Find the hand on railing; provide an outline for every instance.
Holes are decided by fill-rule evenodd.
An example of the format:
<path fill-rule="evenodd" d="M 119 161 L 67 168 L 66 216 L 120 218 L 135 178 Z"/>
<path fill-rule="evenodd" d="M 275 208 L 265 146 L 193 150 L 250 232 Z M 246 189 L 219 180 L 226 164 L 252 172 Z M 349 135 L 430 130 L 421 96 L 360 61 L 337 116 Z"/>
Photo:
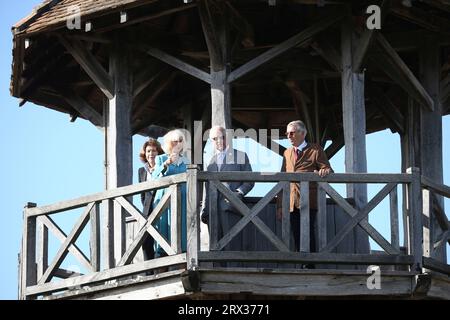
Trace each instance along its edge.
<path fill-rule="evenodd" d="M 319 174 L 319 176 L 323 178 L 324 177 L 331 173 L 331 172 L 330 168 L 323 168 L 318 171 L 319 170 L 314 170 L 314 172 Z"/>

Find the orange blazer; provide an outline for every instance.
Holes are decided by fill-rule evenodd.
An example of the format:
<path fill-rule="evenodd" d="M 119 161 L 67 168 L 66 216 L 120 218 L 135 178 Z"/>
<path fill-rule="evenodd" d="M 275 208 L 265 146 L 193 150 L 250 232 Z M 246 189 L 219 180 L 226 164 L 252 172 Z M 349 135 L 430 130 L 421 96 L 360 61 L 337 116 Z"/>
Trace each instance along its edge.
<path fill-rule="evenodd" d="M 295 154 L 294 147 L 290 147 L 285 150 L 283 157 L 283 163 L 281 168 L 281 172 L 313 172 L 325 168 L 329 168 L 331 173 L 333 171 L 326 155 L 322 147 L 318 144 L 308 143 L 306 147 L 303 150 L 299 159 L 295 160 Z M 300 183 L 290 183 L 290 212 L 294 212 L 294 208 L 300 209 Z M 310 183 L 310 189 L 309 193 L 310 201 L 310 209 L 317 209 L 317 183 Z M 280 197 L 277 205 L 280 207 L 282 202 Z"/>

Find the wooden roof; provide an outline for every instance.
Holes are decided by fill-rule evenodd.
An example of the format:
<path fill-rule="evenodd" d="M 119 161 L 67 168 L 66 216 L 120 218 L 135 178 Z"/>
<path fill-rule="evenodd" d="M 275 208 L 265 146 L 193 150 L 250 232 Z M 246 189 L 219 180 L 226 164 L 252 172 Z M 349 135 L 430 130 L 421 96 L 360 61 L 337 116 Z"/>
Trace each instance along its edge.
<path fill-rule="evenodd" d="M 157 0 L 47 0 L 42 4 L 34 9 L 33 13 L 26 18 L 17 23 L 14 27 L 17 35 L 25 35 L 29 36 L 40 32 L 44 32 L 65 26 L 67 20 L 73 15 L 73 10 L 71 9 L 74 5 L 78 7 L 84 19 L 87 19 L 100 16 L 103 14 L 119 10 L 124 10 L 132 7 L 141 5 L 143 3 L 155 2 Z"/>
<path fill-rule="evenodd" d="M 116 38 L 133 52 L 132 66 L 135 92 L 132 117 L 133 133 L 147 134 L 149 126 L 180 126 L 188 113 L 192 113 L 192 120 L 206 119 L 211 105 L 209 84 L 166 64 L 147 53 L 149 47 L 156 48 L 209 74 L 211 66 L 210 59 L 195 1 L 187 4 L 180 0 L 54 0 L 45 2 L 13 27 L 14 41 L 11 92 L 13 96 L 47 107 L 70 114 L 74 118 L 100 119 L 103 113 L 104 94 L 78 63 L 61 39 L 88 55 L 107 71 L 109 66 L 108 56 Z M 318 116 L 321 141 L 342 139 L 342 121 L 340 63 L 340 28 L 335 24 L 324 32 L 318 33 L 250 74 L 232 83 L 232 114 L 234 126 L 244 128 L 283 128 L 292 119 Z M 362 32 L 364 25 L 365 8 L 373 1 L 334 1 L 329 3 L 318 0 L 285 0 L 274 6 L 269 6 L 267 0 L 229 0 L 228 5 L 232 52 L 232 69 L 236 69 L 268 50 L 278 45 L 346 5 L 351 4 L 354 25 Z M 450 2 L 446 0 L 413 1 L 413 7 L 405 7 L 400 1 L 394 0 L 381 31 L 383 37 L 413 74 L 419 78 L 419 50 L 425 36 L 433 36 L 441 45 L 442 72 L 440 76 L 443 113 L 450 114 Z M 404 116 L 408 111 L 408 97 L 413 89 L 394 70 L 396 66 L 380 45 L 372 45 L 365 60 L 367 133 L 389 128 L 394 132 L 401 132 Z M 68 30 L 65 23 L 70 5 L 80 5 L 83 25 L 88 21 L 92 22 L 92 31 Z M 93 109 L 94 116 L 89 117 L 73 104 L 81 101 Z M 126 23 L 120 23 L 120 11 L 126 11 L 128 16 Z"/>

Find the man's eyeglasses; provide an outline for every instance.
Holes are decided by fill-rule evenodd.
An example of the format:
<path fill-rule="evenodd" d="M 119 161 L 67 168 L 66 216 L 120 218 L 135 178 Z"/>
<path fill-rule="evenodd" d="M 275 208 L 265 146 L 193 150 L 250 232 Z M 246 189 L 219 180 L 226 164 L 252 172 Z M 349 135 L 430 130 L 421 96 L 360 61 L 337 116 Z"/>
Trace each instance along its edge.
<path fill-rule="evenodd" d="M 224 136 L 220 136 L 216 137 L 213 137 L 212 139 L 213 141 L 224 140 Z"/>
<path fill-rule="evenodd" d="M 288 137 L 292 135 L 293 137 L 297 131 L 289 131 L 291 132 L 287 132 L 284 134 Z"/>

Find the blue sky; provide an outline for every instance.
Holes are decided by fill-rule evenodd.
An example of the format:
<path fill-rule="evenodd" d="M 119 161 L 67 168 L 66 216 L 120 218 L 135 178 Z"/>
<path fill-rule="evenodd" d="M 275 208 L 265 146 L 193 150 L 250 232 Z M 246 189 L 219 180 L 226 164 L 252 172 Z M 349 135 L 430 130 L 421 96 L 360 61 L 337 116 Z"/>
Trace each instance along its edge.
<path fill-rule="evenodd" d="M 22 208 L 26 202 L 35 202 L 39 205 L 49 204 L 104 190 L 103 170 L 103 133 L 86 121 L 81 120 L 71 123 L 68 115 L 28 103 L 24 107 L 18 108 L 18 100 L 10 96 L 9 91 L 12 55 L 12 45 L 11 26 L 31 12 L 41 1 L 37 0 L 0 1 L 0 39 L 1 43 L 0 60 L 0 144 L 2 151 L 0 162 L 1 191 L 0 196 L 2 222 L 0 226 L 0 299 L 17 299 L 17 255 L 20 248 L 22 221 Z M 368 157 L 368 172 L 378 172 L 395 173 L 400 172 L 400 155 L 399 136 L 386 131 L 367 136 Z M 444 164 L 450 162 L 450 117 L 446 115 L 443 119 L 444 153 Z M 140 165 L 137 155 L 144 138 L 137 135 L 134 139 L 134 172 Z M 331 161 L 336 172 L 344 172 L 344 158 L 342 150 Z M 387 236 L 389 231 L 385 226 L 385 217 L 375 217 L 370 221 Z M 281 158 L 266 166 L 254 166 L 254 170 L 275 171 L 281 165 Z M 444 165 L 444 183 L 450 185 L 450 173 L 448 167 Z M 254 156 L 252 145 L 247 145 L 251 161 Z M 255 188 L 252 194 L 258 194 L 262 188 Z M 238 143 L 239 149 L 246 146 L 242 143 Z M 390 161 L 385 158 L 388 152 Z M 135 172 L 134 181 L 138 178 Z"/>

